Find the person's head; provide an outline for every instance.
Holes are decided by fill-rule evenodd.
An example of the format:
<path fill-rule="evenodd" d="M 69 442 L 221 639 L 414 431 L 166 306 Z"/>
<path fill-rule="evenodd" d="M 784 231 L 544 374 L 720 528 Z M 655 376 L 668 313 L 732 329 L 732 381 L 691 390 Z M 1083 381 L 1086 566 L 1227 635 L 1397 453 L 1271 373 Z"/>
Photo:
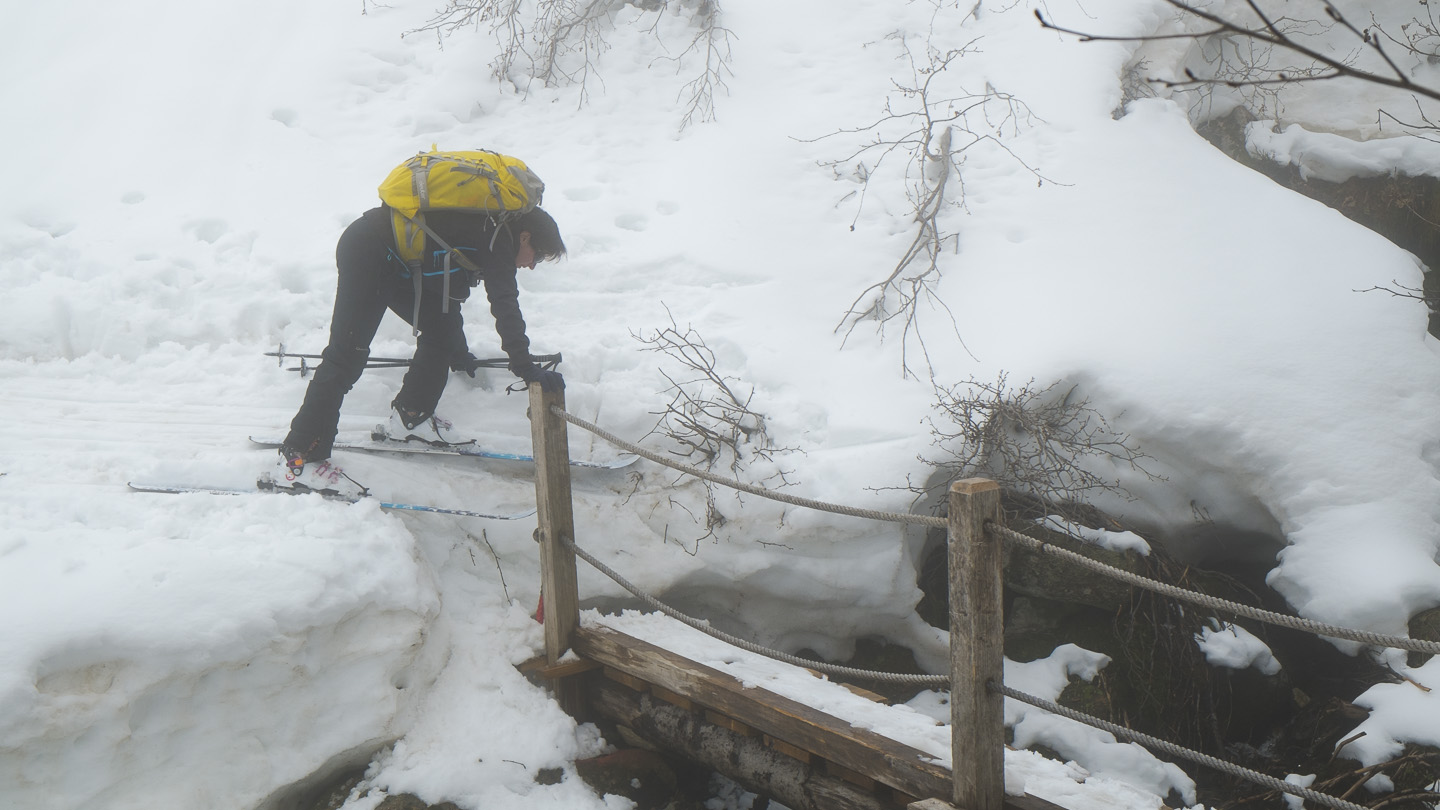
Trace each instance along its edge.
<path fill-rule="evenodd" d="M 537 207 L 513 219 L 509 224 L 512 233 L 516 234 L 516 265 L 522 267 L 533 268 L 537 262 L 555 259 L 566 254 L 566 249 L 555 220 L 541 208 Z"/>

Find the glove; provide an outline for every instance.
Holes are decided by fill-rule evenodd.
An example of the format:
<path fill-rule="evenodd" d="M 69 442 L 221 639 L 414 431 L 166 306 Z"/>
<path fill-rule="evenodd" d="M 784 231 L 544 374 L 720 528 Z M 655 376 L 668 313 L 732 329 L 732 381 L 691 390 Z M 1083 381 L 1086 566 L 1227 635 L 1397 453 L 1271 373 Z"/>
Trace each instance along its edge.
<path fill-rule="evenodd" d="M 565 389 L 563 377 L 559 372 L 543 369 L 534 363 L 529 361 L 522 363 L 512 363 L 509 370 L 526 382 L 539 385 L 544 392 L 555 392 Z"/>
<path fill-rule="evenodd" d="M 469 351 L 459 352 L 452 356 L 450 367 L 451 371 L 467 373 L 473 379 L 476 375 L 476 371 L 480 366 L 480 361 Z"/>

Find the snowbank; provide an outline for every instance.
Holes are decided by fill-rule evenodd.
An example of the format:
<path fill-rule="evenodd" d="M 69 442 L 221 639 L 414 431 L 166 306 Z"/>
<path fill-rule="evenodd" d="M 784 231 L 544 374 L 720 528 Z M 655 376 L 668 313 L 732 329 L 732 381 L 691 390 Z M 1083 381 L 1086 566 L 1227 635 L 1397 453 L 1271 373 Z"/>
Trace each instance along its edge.
<path fill-rule="evenodd" d="M 529 525 L 385 516 L 373 508 L 267 496 L 159 498 L 125 492 L 129 479 L 244 485 L 274 460 L 245 437 L 283 431 L 304 385 L 262 351 L 317 351 L 326 342 L 338 231 L 374 201 L 374 185 L 399 158 L 434 144 L 491 147 L 520 155 L 549 183 L 545 204 L 563 225 L 571 256 L 520 278 L 534 348 L 564 353 L 569 408 L 626 437 L 645 437 L 673 392 L 637 339 L 673 322 L 696 328 L 787 450 L 752 475 L 782 473 L 797 494 L 864 507 L 903 511 L 928 469 L 931 386 L 901 372 L 901 350 L 922 378 L 1067 380 L 1153 458 L 1164 483 L 1114 470 L 1139 499 L 1104 504 L 1146 525 L 1280 532 L 1286 544 L 1270 582 L 1301 615 L 1371 630 L 1402 633 L 1411 613 L 1440 603 L 1437 451 L 1440 378 L 1420 303 L 1354 290 L 1421 278 L 1414 259 L 1363 228 L 1230 162 L 1193 133 L 1184 100 L 1122 103 L 1121 75 L 1141 55 L 1173 73 L 1188 54 L 1064 38 L 1038 28 L 1027 5 L 979 4 L 969 16 L 923 4 L 730 1 L 724 8 L 733 51 L 716 121 L 680 130 L 676 105 L 696 65 L 661 43 L 640 8 L 621 9 L 583 106 L 578 88 L 484 79 L 497 47 L 484 31 L 399 38 L 431 17 L 426 1 L 341 7 L 262 0 L 238 6 L 84 2 L 10 9 L 2 105 L 11 115 L 0 172 L 0 220 L 0 594 L 10 632 L 0 642 L 0 787 L 36 806 L 252 806 L 337 756 L 399 738 L 365 784 L 480 807 L 613 807 L 567 781 L 540 787 L 508 768 L 560 767 L 599 744 L 512 672 L 539 644 L 529 614 L 539 584 Z M 943 660 L 943 642 L 914 616 L 917 535 L 721 493 L 722 527 L 708 533 L 705 488 L 643 465 L 627 473 L 576 477 L 576 522 L 582 544 L 641 585 L 761 643 L 843 656 L 865 634 L 911 643 L 927 666 Z M 933 100 L 998 90 L 1023 101 L 962 122 L 989 134 L 964 155 L 963 200 L 938 220 L 955 241 L 916 332 L 835 329 L 860 291 L 888 274 L 914 235 L 902 162 L 854 156 L 869 141 L 912 132 L 913 93 L 931 54 L 969 48 L 935 83 Z M 502 465 L 357 456 L 342 459 L 352 476 L 395 499 L 510 511 L 532 498 L 526 473 Z M 500 451 L 529 445 L 523 404 L 503 374 L 455 379 L 442 405 L 459 428 Z M 1104 0 L 1049 8 L 1060 24 L 1141 35 L 1171 23 L 1156 0 Z M 1375 688 L 1371 740 L 1418 739 L 1440 723 L 1437 698 Z M 1093 796 L 1141 807 L 1182 779 L 1162 766 L 1131 787 L 1091 791 L 1096 779 L 1062 767 L 1049 795 L 1076 809 Z M 376 370 L 350 392 L 341 428 L 361 432 L 386 415 L 400 375 Z M 1357 91 L 1323 106 L 1296 98 L 1289 114 L 1321 110 L 1340 132 L 1374 116 L 1369 97 Z M 1420 150 L 1395 157 L 1376 144 L 1345 152 L 1352 166 L 1428 160 Z M 391 318 L 371 349 L 379 356 L 408 353 L 410 331 Z M 618 605 L 618 588 L 586 570 L 580 581 L 588 606 Z M 496 349 L 487 314 L 473 307 L 466 330 L 479 355 Z M 1287 148 L 1341 166 L 1333 145 L 1296 134 Z M 572 430 L 576 455 L 614 451 Z"/>

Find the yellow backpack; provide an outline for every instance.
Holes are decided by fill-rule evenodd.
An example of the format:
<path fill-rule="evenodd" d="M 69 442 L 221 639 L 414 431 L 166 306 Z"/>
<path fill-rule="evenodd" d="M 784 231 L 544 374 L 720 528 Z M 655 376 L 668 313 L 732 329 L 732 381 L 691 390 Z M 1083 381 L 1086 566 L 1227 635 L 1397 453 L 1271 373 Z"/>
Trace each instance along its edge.
<path fill-rule="evenodd" d="M 413 268 L 417 266 L 424 253 L 425 238 L 427 233 L 448 253 L 454 252 L 424 224 L 424 212 L 434 210 L 462 211 L 494 214 L 497 219 L 529 211 L 540 204 L 544 189 L 544 182 L 519 159 L 487 150 L 459 151 L 440 151 L 432 144 L 432 151 L 420 153 L 394 169 L 379 186 L 379 196 L 392 210 L 392 224 L 400 258 Z M 464 265 L 464 259 L 456 253 L 456 260 Z"/>
<path fill-rule="evenodd" d="M 452 248 L 424 222 L 425 211 L 442 210 L 492 214 L 497 220 L 531 210 L 540 204 L 545 184 L 519 159 L 487 150 L 461 151 L 439 151 L 433 143 L 431 151 L 421 153 L 392 170 L 379 187 L 380 199 L 392 209 L 392 226 L 399 257 L 409 268 L 414 287 L 413 332 L 418 337 L 421 293 L 421 265 L 427 235 L 445 252 L 442 294 L 442 312 L 448 312 L 452 261 L 479 277 L 481 270 L 460 252 Z"/>

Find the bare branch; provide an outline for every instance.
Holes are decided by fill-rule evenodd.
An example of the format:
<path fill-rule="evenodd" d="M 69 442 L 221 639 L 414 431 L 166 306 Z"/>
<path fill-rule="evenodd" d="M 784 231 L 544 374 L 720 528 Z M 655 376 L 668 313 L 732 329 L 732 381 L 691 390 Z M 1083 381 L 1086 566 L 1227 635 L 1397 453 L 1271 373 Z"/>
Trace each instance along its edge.
<path fill-rule="evenodd" d="M 708 471 L 722 465 L 734 474 L 741 474 L 750 460 L 774 461 L 774 455 L 796 449 L 777 447 L 769 433 L 766 417 L 752 406 L 755 388 L 741 394 L 738 379 L 721 374 L 715 353 L 694 328 L 680 329 L 670 314 L 670 324 L 649 335 L 631 334 L 650 351 L 668 356 L 676 370 L 659 369 L 671 398 L 663 410 L 654 413 L 659 419 L 647 435 L 663 435 L 675 444 L 670 453 Z M 707 481 L 695 481 L 705 489 L 706 509 L 703 522 L 706 532 L 700 539 L 710 538 L 727 520 L 718 505 L 716 485 Z M 789 486 L 788 471 L 780 470 L 764 479 L 774 488 Z"/>
<path fill-rule="evenodd" d="M 1076 399 L 1074 388 L 1058 391 L 1059 382 L 1037 389 L 1033 380 L 1017 388 L 1009 386 L 1008 375 L 1002 372 L 994 383 L 971 380 L 947 388 L 936 386 L 937 409 L 943 421 L 929 420 L 936 446 L 946 453 L 944 459 L 924 461 L 946 472 L 949 479 L 984 475 L 1010 488 L 1055 504 L 1074 503 L 1100 491 L 1129 497 L 1118 480 L 1103 478 L 1085 463 L 1089 460 L 1104 460 L 1131 468 L 1154 480 L 1160 480 L 1143 467 L 1149 457 L 1135 448 L 1129 435 L 1117 433 L 1087 399 Z"/>
<path fill-rule="evenodd" d="M 1407 298 L 1424 302 L 1432 310 L 1439 308 L 1440 302 L 1433 296 L 1426 294 L 1422 289 L 1402 285 L 1398 281 L 1392 280 L 1393 287 L 1373 286 L 1369 288 L 1353 291 L 1362 293 L 1371 292 L 1387 292 L 1397 297 Z"/>
<path fill-rule="evenodd" d="M 685 108 L 680 127 L 682 131 L 695 121 L 706 122 L 715 120 L 715 96 L 718 90 L 728 92 L 727 76 L 733 75 L 730 68 L 732 31 L 720 25 L 720 0 L 701 0 L 693 17 L 696 33 L 686 48 L 677 56 L 663 59 L 675 62 L 677 71 L 682 68 L 685 58 L 692 54 L 703 54 L 701 73 L 681 88 L 680 96 L 686 98 Z"/>
<path fill-rule="evenodd" d="M 1271 20 L 1253 0 L 1246 2 L 1261 22 L 1258 28 L 1242 24 L 1181 0 L 1165 0 L 1169 5 L 1186 14 L 1210 23 L 1214 28 L 1199 33 L 1131 36 L 1102 35 L 1054 25 L 1037 9 L 1036 15 L 1042 27 L 1079 38 L 1083 41 L 1154 41 L 1172 39 L 1201 39 L 1217 36 L 1232 36 L 1281 48 L 1310 60 L 1318 67 L 1305 75 L 1295 75 L 1291 72 L 1279 71 L 1273 79 L 1246 81 L 1229 86 L 1259 85 L 1272 82 L 1293 83 L 1321 81 L 1336 78 L 1352 78 L 1378 85 L 1404 90 L 1440 101 L 1440 90 L 1415 83 L 1387 53 L 1375 28 L 1362 30 L 1350 23 L 1333 4 L 1324 1 L 1322 8 L 1334 22 L 1353 34 L 1365 49 L 1376 55 L 1390 69 L 1388 75 L 1356 67 L 1351 60 L 1338 58 L 1309 47 L 1296 40 L 1281 18 Z M 1171 85 L 1176 86 L 1215 81 L 1191 76 L 1192 81 Z"/>
<path fill-rule="evenodd" d="M 913 207 L 914 234 L 909 244 L 887 275 L 859 292 L 834 329 L 848 337 L 863 322 L 874 322 L 883 336 L 885 327 L 898 324 L 901 330 L 901 362 L 904 373 L 916 376 L 910 360 L 911 338 L 919 346 L 926 369 L 932 368 L 920 326 L 922 303 L 944 312 L 962 349 L 965 344 L 951 310 L 935 293 L 941 274 L 941 257 L 946 251 L 958 249 L 958 234 L 945 232 L 939 218 L 950 207 L 963 207 L 964 182 L 960 170 L 967 152 L 984 144 L 1000 148 L 1043 182 L 1042 176 L 1008 148 L 1001 136 L 1033 118 L 1028 108 L 1016 98 L 987 85 L 983 92 L 947 95 L 942 88 L 948 67 L 974 49 L 975 41 L 943 52 L 926 45 L 922 62 L 903 36 L 900 40 L 910 61 L 912 80 L 908 83 L 893 82 L 894 90 L 878 119 L 864 126 L 840 130 L 807 142 L 845 135 L 870 134 L 870 140 L 843 157 L 822 163 L 841 177 L 843 169 L 850 169 L 863 185 L 855 221 L 862 213 L 865 191 L 878 170 L 894 154 L 906 157 L 907 195 Z"/>
<path fill-rule="evenodd" d="M 514 81 L 518 74 L 539 81 L 546 87 L 573 86 L 579 88 L 578 106 L 588 102 L 593 82 L 605 85 L 599 69 L 600 58 L 610 47 L 606 37 L 613 31 L 613 19 L 623 7 L 632 6 L 657 22 L 670 7 L 695 9 L 691 22 L 696 31 L 680 54 L 674 58 L 678 71 L 694 54 L 704 58 L 699 74 L 680 91 L 689 98 L 679 126 L 682 130 L 693 122 L 714 120 L 716 93 L 727 90 L 731 32 L 722 26 L 718 0 L 532 0 L 450 0 L 425 24 L 405 34 L 433 33 L 442 48 L 447 37 L 465 28 L 487 25 L 501 48 L 491 65 L 492 76 L 502 83 Z"/>

